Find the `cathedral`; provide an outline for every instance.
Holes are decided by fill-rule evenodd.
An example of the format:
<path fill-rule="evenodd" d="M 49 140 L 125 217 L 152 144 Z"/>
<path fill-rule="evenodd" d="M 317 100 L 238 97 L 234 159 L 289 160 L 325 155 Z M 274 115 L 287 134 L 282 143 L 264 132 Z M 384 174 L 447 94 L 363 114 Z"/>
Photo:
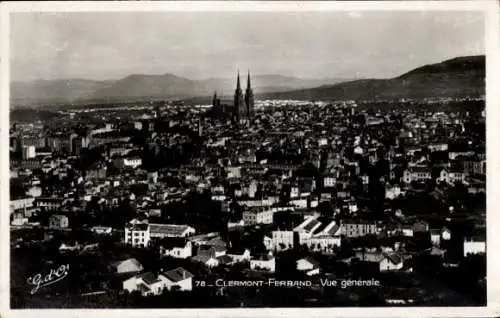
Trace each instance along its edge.
<path fill-rule="evenodd" d="M 226 115 L 230 115 L 234 121 L 239 122 L 248 122 L 253 117 L 254 113 L 254 100 L 253 91 L 251 87 L 250 72 L 248 72 L 247 85 L 244 96 L 241 86 L 240 81 L 240 76 L 238 71 L 236 88 L 235 90 L 233 107 L 225 107 L 220 103 L 220 99 L 215 92 L 212 101 L 212 106 L 218 113 Z"/>

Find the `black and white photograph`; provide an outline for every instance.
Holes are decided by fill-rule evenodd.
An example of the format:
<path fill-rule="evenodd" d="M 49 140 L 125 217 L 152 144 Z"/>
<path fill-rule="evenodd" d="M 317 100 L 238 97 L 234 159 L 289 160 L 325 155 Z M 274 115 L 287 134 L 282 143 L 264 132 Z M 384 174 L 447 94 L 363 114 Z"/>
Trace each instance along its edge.
<path fill-rule="evenodd" d="M 8 60 L 8 79 L 1 96 L 9 99 L 2 109 L 10 127 L 1 127 L 8 143 L 2 151 L 10 172 L 1 183 L 6 192 L 2 243 L 8 251 L 1 270 L 8 273 L 8 296 L 1 294 L 10 309 L 126 309 L 369 308 L 419 307 L 486 307 L 494 300 L 486 287 L 492 283 L 487 258 L 491 240 L 487 218 L 492 169 L 499 168 L 486 144 L 494 125 L 485 124 L 496 110 L 489 103 L 488 10 L 493 2 L 463 2 L 465 8 L 428 7 L 368 10 L 361 4 L 343 5 L 341 10 L 318 10 L 318 4 L 302 10 L 292 4 L 271 10 L 273 3 L 256 3 L 257 10 L 217 3 L 212 7 L 189 3 L 170 11 L 168 3 L 156 10 L 116 10 L 126 2 L 103 8 L 87 2 L 88 10 L 12 10 L 8 14 Z"/>

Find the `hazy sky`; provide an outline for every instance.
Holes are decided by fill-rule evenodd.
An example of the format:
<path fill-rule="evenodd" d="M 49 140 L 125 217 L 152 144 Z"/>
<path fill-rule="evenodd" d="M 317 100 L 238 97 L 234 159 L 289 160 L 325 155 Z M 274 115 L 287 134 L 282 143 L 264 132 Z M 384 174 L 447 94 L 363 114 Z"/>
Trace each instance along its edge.
<path fill-rule="evenodd" d="M 484 18 L 481 12 L 364 12 L 298 12 L 294 13 L 272 12 L 178 12 L 38 13 L 11 13 L 11 76 L 13 80 L 68 78 L 113 79 L 133 74 L 155 74 L 172 73 L 192 79 L 233 76 L 237 68 L 246 71 L 249 67 L 254 74 L 278 74 L 309 78 L 334 77 L 392 77 L 424 64 L 433 63 L 458 56 L 484 54 Z"/>

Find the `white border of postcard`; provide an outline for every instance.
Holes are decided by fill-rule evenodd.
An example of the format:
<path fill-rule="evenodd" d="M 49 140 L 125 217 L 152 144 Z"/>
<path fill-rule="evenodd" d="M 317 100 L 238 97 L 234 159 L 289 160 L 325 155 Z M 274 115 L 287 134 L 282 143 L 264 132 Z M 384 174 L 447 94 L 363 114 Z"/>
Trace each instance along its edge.
<path fill-rule="evenodd" d="M 2 205 L 0 238 L 1 256 L 0 315 L 7 317 L 88 317 L 143 317 L 147 316 L 192 317 L 321 317 L 341 316 L 350 317 L 356 316 L 387 317 L 431 316 L 450 317 L 487 317 L 500 316 L 500 249 L 500 215 L 498 215 L 495 199 L 500 196 L 500 159 L 499 148 L 500 107 L 499 4 L 496 0 L 481 1 L 362 1 L 319 2 L 311 1 L 298 2 L 278 1 L 274 2 L 246 1 L 203 1 L 199 2 L 181 1 L 166 2 L 162 1 L 112 2 L 17 2 L 1 3 L 0 31 L 1 36 L 0 65 L 0 94 L 1 108 L 0 141 L 1 149 L 8 149 L 9 105 L 9 12 L 22 12 L 129 11 L 300 11 L 435 11 L 481 11 L 485 13 L 486 58 L 487 152 L 488 171 L 487 186 L 487 293 L 488 306 L 484 307 L 392 307 L 370 308 L 285 308 L 211 309 L 112 309 L 80 310 L 76 309 L 10 310 L 9 216 L 7 212 L 9 199 L 9 160 L 7 151 L 0 151 L 0 162 L 2 167 L 0 181 L 0 201 Z"/>

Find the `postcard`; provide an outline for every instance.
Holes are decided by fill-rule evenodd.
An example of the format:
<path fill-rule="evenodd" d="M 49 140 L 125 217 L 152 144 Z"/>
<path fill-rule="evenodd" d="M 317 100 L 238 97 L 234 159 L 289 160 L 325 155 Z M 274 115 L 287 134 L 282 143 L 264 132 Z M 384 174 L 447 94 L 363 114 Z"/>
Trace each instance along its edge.
<path fill-rule="evenodd" d="M 7 317 L 45 316 L 231 316 L 478 316 L 499 316 L 498 237 L 495 201 L 500 187 L 494 177 L 498 170 L 499 8 L 494 1 L 286 2 L 158 2 L 94 2 L 6 3 L 1 6 L 2 183 L 2 313 Z"/>

